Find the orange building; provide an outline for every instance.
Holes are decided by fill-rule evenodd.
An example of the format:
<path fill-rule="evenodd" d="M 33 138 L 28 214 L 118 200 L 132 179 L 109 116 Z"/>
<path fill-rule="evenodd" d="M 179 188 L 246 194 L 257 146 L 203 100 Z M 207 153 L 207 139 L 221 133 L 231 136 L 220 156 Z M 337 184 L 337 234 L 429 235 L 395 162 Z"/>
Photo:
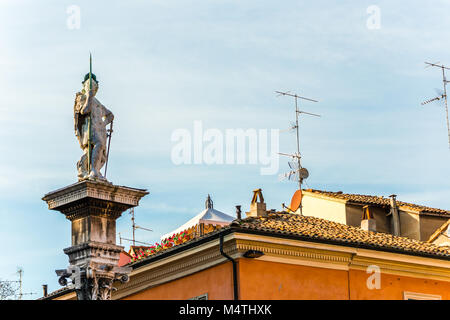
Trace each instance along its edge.
<path fill-rule="evenodd" d="M 128 283 L 115 285 L 117 289 L 113 294 L 112 299 L 241 299 L 340 299 L 344 300 L 379 299 L 450 299 L 450 251 L 447 247 L 386 233 L 367 231 L 360 228 L 315 217 L 282 212 L 275 213 L 266 211 L 262 202 L 254 201 L 246 218 L 235 220 L 229 225 L 192 237 L 187 234 L 178 236 L 169 245 L 146 251 L 129 264 L 133 269 Z M 66 287 L 51 294 L 43 299 L 77 299 L 73 289 Z"/>

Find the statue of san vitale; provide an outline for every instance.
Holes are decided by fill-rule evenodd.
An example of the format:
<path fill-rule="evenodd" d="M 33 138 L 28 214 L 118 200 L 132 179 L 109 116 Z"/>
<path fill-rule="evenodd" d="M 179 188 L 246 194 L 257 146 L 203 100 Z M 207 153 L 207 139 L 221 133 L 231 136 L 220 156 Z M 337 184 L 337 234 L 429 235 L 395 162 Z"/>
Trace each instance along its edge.
<path fill-rule="evenodd" d="M 88 179 L 92 180 L 107 181 L 100 171 L 107 160 L 107 140 L 108 136 L 106 127 L 113 121 L 114 117 L 113 113 L 104 106 L 99 101 L 95 96 L 98 90 L 98 82 L 96 76 L 89 72 L 84 78 L 82 91 L 76 93 L 74 109 L 75 132 L 81 148 L 83 150 L 83 154 L 77 163 L 78 179 L 80 181 Z"/>

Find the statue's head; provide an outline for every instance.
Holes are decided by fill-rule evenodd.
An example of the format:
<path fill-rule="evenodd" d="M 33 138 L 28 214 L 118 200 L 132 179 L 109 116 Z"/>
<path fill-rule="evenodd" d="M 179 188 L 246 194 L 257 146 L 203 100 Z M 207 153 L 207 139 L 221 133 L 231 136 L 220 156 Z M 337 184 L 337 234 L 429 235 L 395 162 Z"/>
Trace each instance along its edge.
<path fill-rule="evenodd" d="M 91 77 L 92 87 L 94 94 L 96 94 L 98 90 L 98 82 L 96 78 L 95 74 L 92 73 Z M 83 83 L 82 81 L 84 91 L 87 92 L 88 92 L 90 87 L 89 80 L 89 73 L 87 73 L 84 78 Z"/>

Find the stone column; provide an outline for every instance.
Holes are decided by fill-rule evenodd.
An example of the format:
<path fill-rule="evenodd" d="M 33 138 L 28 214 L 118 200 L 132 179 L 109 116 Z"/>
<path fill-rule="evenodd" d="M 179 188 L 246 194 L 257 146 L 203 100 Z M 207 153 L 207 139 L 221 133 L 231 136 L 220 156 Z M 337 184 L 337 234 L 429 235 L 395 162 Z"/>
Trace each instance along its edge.
<path fill-rule="evenodd" d="M 42 199 L 47 202 L 49 210 L 56 210 L 64 214 L 72 224 L 72 246 L 63 250 L 69 257 L 69 268 L 61 270 L 56 270 L 61 285 L 67 285 L 67 278 L 71 279 L 76 291 L 79 300 L 107 300 L 111 298 L 112 287 L 114 280 L 127 281 L 131 268 L 118 266 L 119 256 L 124 247 L 116 245 L 116 219 L 120 217 L 123 212 L 132 207 L 138 206 L 140 199 L 149 193 L 145 190 L 113 185 L 109 183 L 85 180 L 46 194 Z"/>

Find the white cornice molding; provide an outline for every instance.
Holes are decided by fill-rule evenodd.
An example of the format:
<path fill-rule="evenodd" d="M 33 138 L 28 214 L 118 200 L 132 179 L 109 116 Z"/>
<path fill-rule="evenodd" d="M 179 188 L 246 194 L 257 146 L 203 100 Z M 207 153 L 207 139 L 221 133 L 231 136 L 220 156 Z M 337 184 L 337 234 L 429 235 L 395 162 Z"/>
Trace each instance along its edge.
<path fill-rule="evenodd" d="M 142 197 L 148 194 L 147 190 L 114 185 L 110 184 L 94 182 L 86 180 L 51 192 L 45 195 L 42 199 L 47 202 L 49 209 L 54 209 L 81 199 L 90 198 L 98 199 L 108 201 L 112 201 L 133 206 L 137 206 Z"/>

